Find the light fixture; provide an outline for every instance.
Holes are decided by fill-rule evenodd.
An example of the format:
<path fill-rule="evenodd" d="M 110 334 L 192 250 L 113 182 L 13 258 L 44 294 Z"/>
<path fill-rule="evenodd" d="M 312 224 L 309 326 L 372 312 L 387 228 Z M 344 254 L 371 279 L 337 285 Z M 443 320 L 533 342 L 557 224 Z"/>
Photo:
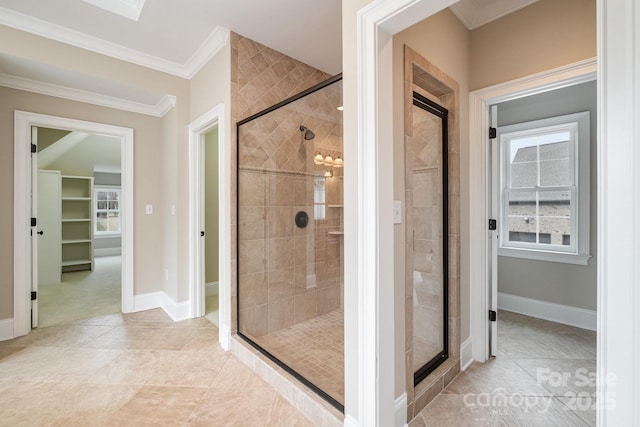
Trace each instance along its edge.
<path fill-rule="evenodd" d="M 319 152 L 314 156 L 314 163 L 320 165 L 320 164 L 324 164 L 324 159 L 323 155 Z"/>
<path fill-rule="evenodd" d="M 331 155 L 329 154 L 327 154 L 324 159 L 323 162 L 324 165 L 329 166 L 333 166 L 334 162 L 334 161 Z"/>
<path fill-rule="evenodd" d="M 339 168 L 343 167 L 344 165 L 344 163 L 339 153 L 334 160 L 333 162 L 333 166 Z"/>
<path fill-rule="evenodd" d="M 332 169 L 327 169 L 329 170 L 325 171 L 324 176 L 325 178 L 329 178 L 333 177 L 333 174 Z"/>
<path fill-rule="evenodd" d="M 342 111 L 343 111 L 343 106 L 339 106 L 338 105 L 337 110 Z"/>

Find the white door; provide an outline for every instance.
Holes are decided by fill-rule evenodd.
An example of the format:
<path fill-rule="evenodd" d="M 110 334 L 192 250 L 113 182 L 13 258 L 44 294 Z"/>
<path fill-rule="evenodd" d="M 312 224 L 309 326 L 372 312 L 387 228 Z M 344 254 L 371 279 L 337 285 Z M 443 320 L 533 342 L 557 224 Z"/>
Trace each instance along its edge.
<path fill-rule="evenodd" d="M 490 140 L 490 162 L 491 166 L 490 203 L 490 218 L 496 220 L 496 225 L 495 230 L 489 230 L 490 276 L 490 292 L 488 298 L 490 310 L 497 314 L 494 320 L 489 322 L 489 356 L 495 356 L 498 344 L 497 337 L 498 284 L 498 245 L 499 241 L 500 219 L 499 211 L 500 201 L 500 196 L 499 179 L 500 175 L 499 152 L 499 145 L 497 137 Z M 490 106 L 490 127 L 497 129 L 497 105 Z"/>
<path fill-rule="evenodd" d="M 46 171 L 40 170 L 38 174 L 37 185 L 37 202 L 40 207 L 37 218 L 38 272 L 38 286 L 60 284 L 61 278 L 61 211 L 60 202 L 61 180 L 59 171 Z"/>

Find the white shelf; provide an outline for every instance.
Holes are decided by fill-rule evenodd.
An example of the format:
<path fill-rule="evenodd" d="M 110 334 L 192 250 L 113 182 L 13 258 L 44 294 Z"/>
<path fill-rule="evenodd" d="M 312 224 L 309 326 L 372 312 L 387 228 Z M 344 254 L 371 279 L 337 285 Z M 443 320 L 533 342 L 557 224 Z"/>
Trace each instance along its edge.
<path fill-rule="evenodd" d="M 77 260 L 63 261 L 62 264 L 63 267 L 79 265 L 92 264 L 92 261 L 87 259 L 85 260 Z"/>
<path fill-rule="evenodd" d="M 329 231 L 328 234 L 331 235 L 342 235 L 345 233 L 342 231 Z"/>
<path fill-rule="evenodd" d="M 327 205 L 328 208 L 343 208 L 343 205 Z"/>
<path fill-rule="evenodd" d="M 63 226 L 61 243 L 62 247 L 62 262 L 63 272 L 65 271 L 64 267 L 81 267 L 77 269 L 86 269 L 93 270 L 93 243 L 91 238 L 93 231 L 92 205 L 93 187 L 93 177 L 71 176 L 61 176 L 62 222 Z"/>

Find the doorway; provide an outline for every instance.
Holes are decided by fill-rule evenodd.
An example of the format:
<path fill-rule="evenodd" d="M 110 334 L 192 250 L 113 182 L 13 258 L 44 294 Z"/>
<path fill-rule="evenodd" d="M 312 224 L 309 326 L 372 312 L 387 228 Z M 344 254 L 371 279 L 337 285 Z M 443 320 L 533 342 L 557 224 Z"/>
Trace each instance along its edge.
<path fill-rule="evenodd" d="M 14 336 L 26 335 L 38 323 L 39 293 L 38 239 L 44 237 L 44 230 L 39 229 L 37 217 L 38 207 L 38 161 L 50 171 L 46 175 L 54 175 L 53 183 L 58 182 L 59 195 L 57 201 L 60 217 L 49 222 L 60 224 L 59 255 L 54 255 L 52 264 L 59 263 L 61 280 L 65 274 L 88 275 L 97 273 L 94 255 L 94 235 L 103 230 L 108 235 L 112 225 L 119 224 L 121 240 L 120 249 L 122 262 L 105 262 L 100 271 L 110 270 L 106 266 L 116 264 L 106 276 L 121 286 L 114 292 L 120 295 L 115 305 L 118 311 L 131 312 L 133 306 L 133 129 L 32 113 L 16 111 L 14 150 L 15 161 L 14 180 L 14 192 L 25 196 L 16 198 L 14 205 L 15 224 L 14 233 Z M 102 205 L 94 204 L 95 195 L 94 180 L 96 176 L 115 171 L 102 162 L 92 164 L 90 172 L 73 169 L 89 163 L 80 161 L 71 161 L 65 153 L 71 150 L 91 151 L 97 147 L 97 138 L 117 148 L 118 158 L 114 163 L 120 171 L 121 188 L 117 192 L 113 187 L 105 187 L 100 198 L 107 197 Z M 54 135 L 40 154 L 37 147 L 37 129 L 51 129 Z M 77 294 L 71 290 L 63 300 L 78 300 Z M 56 144 L 64 136 L 68 136 L 74 143 Z M 82 140 L 94 138 L 90 146 L 82 147 Z M 58 209 L 41 209 L 40 213 L 45 215 Z M 108 248 L 100 248 L 105 250 L 104 254 L 115 256 Z M 47 294 L 46 285 L 55 285 L 55 273 L 53 283 L 42 283 Z M 51 312 L 61 311 L 59 307 L 54 307 Z M 59 171 L 58 179 L 53 171 Z M 35 143 L 35 154 L 31 146 Z"/>
<path fill-rule="evenodd" d="M 205 317 L 219 328 L 219 206 L 218 135 L 218 128 L 214 127 L 203 135 L 203 158 L 204 166 L 203 170 L 204 212 L 204 276 L 205 298 Z"/>
<path fill-rule="evenodd" d="M 32 312 L 32 327 L 44 327 L 97 316 L 121 312 L 121 169 L 120 139 L 112 136 L 43 127 L 32 127 L 32 137 L 36 145 L 34 164 L 37 163 L 37 205 L 38 251 L 37 294 L 38 310 Z"/>
<path fill-rule="evenodd" d="M 207 148 L 212 157 L 217 154 L 218 226 L 212 225 L 210 217 L 209 229 L 217 230 L 218 253 L 218 268 L 217 287 L 219 340 L 222 348 L 229 351 L 231 332 L 231 290 L 230 286 L 231 246 L 231 182 L 230 173 L 231 157 L 229 145 L 229 132 L 224 105 L 220 104 L 193 121 L 189 127 L 189 279 L 191 314 L 192 319 L 206 315 L 206 270 L 205 265 L 207 228 L 205 200 L 206 185 L 205 181 L 206 157 Z M 209 133 L 210 140 L 216 133 L 217 153 L 213 153 L 216 149 L 213 144 L 207 145 L 206 138 Z M 209 293 L 214 295 L 216 286 L 209 286 Z M 215 248 L 209 247 L 209 255 L 215 254 Z M 215 170 L 214 166 L 209 166 L 210 171 Z M 209 209 L 211 215 L 216 210 Z M 210 184 L 210 189 L 216 185 Z"/>
<path fill-rule="evenodd" d="M 471 336 L 474 346 L 468 351 L 463 351 L 462 367 L 467 368 L 472 360 L 485 361 L 491 354 L 491 347 L 498 348 L 497 337 L 497 322 L 490 321 L 487 313 L 498 309 L 497 273 L 498 269 L 497 263 L 498 257 L 491 254 L 498 252 L 498 231 L 489 230 L 488 221 L 493 218 L 491 188 L 491 158 L 490 141 L 487 130 L 490 126 L 490 106 L 527 96 L 531 96 L 596 80 L 596 60 L 594 58 L 538 74 L 530 77 L 483 89 L 470 93 L 470 107 L 472 111 L 470 126 L 470 158 L 474 159 L 470 192 L 472 206 L 483 214 L 471 218 L 470 226 L 472 247 L 470 268 L 472 281 L 471 292 Z"/>

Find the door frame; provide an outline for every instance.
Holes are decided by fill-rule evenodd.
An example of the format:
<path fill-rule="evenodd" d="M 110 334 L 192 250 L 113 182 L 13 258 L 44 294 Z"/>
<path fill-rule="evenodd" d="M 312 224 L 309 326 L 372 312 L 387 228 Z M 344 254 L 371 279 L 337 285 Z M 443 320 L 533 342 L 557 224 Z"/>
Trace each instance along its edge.
<path fill-rule="evenodd" d="M 32 187 L 30 142 L 32 126 L 45 127 L 108 135 L 120 138 L 121 144 L 121 197 L 124 214 L 121 221 L 122 233 L 122 313 L 132 312 L 134 308 L 134 219 L 133 199 L 134 183 L 134 131 L 130 128 L 16 110 L 14 114 L 14 257 L 13 277 L 14 287 L 14 337 L 28 334 L 31 329 L 31 305 L 30 292 L 32 288 L 31 278 L 32 258 L 32 243 L 30 233 L 31 202 L 30 193 Z"/>
<path fill-rule="evenodd" d="M 189 126 L 189 263 L 189 285 L 190 317 L 195 318 L 204 316 L 205 292 L 204 265 L 204 238 L 199 234 L 204 228 L 204 170 L 203 159 L 205 134 L 218 127 L 218 160 L 219 192 L 218 196 L 219 216 L 219 341 L 223 349 L 229 350 L 231 335 L 231 232 L 231 184 L 230 169 L 231 165 L 230 136 L 225 105 L 219 104 L 192 122 Z"/>
<path fill-rule="evenodd" d="M 495 232 L 489 231 L 487 225 L 492 213 L 491 200 L 491 177 L 490 140 L 487 135 L 490 123 L 489 110 L 491 105 L 595 80 L 597 73 L 596 57 L 504 83 L 470 92 L 470 155 L 470 211 L 483 213 L 470 217 L 470 310 L 472 349 L 473 360 L 486 361 L 490 356 L 490 333 L 491 323 L 488 317 L 488 310 L 497 310 L 497 289 L 492 289 L 491 267 L 498 255 L 492 249 Z M 494 345 L 497 338 L 493 336 Z"/>

